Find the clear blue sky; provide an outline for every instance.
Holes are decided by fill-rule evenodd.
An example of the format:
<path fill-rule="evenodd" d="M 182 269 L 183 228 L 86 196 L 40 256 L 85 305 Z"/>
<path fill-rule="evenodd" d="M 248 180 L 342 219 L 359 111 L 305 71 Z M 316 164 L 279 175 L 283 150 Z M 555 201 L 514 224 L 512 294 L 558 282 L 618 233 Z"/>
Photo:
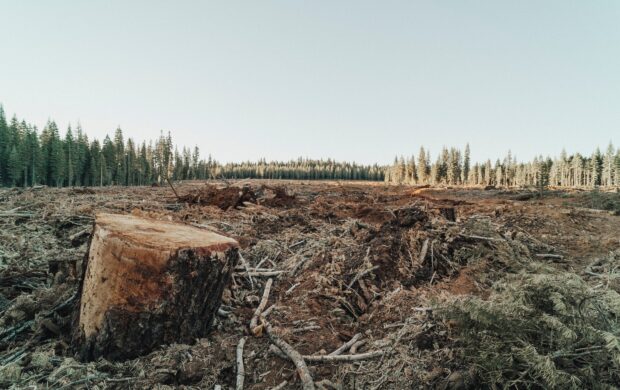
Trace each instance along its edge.
<path fill-rule="evenodd" d="M 178 144 L 195 145 L 222 161 L 256 159 L 287 159 L 301 156 L 387 163 L 397 154 L 416 154 L 421 144 L 429 147 L 435 157 L 442 145 L 463 146 L 469 140 L 474 160 L 503 156 L 509 148 L 522 160 L 537 154 L 559 154 L 562 148 L 589 154 L 597 146 L 620 142 L 620 1 L 304 1 L 56 1 L 0 0 L 0 99 L 8 115 L 15 113 L 40 127 L 51 117 L 63 128 L 80 120 L 87 134 L 100 138 L 120 125 L 126 134 L 140 140 L 158 137 L 160 129 L 170 130 Z"/>

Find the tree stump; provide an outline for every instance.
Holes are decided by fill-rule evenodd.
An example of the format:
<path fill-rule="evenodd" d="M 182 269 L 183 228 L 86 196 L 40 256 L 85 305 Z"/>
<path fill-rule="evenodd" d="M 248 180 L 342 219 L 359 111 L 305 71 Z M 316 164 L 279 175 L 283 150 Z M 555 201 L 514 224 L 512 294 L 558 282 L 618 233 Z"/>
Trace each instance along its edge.
<path fill-rule="evenodd" d="M 112 360 L 130 359 L 147 353 L 161 345 L 175 342 L 190 343 L 207 333 L 220 306 L 222 293 L 229 281 L 238 257 L 238 242 L 210 231 L 176 223 L 147 219 L 129 215 L 97 214 L 87 256 L 84 275 L 78 293 L 80 297 L 74 330 L 73 345 L 78 359 L 87 361 L 102 357 Z"/>

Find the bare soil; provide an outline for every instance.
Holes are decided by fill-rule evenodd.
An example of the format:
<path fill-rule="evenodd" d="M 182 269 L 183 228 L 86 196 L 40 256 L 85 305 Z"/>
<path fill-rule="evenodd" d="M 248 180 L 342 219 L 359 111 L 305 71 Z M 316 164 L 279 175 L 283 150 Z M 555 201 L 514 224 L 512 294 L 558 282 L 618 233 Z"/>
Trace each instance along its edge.
<path fill-rule="evenodd" d="M 524 264 L 537 261 L 587 277 L 587 267 L 620 247 L 620 217 L 587 207 L 588 192 L 550 191 L 541 199 L 523 190 L 468 188 L 420 188 L 369 183 L 244 181 L 238 184 L 201 182 L 175 183 L 178 199 L 169 187 L 58 189 L 49 188 L 0 190 L 0 387 L 24 388 L 32 384 L 52 388 L 209 388 L 234 388 L 236 377 L 235 349 L 242 336 L 249 336 L 244 348 L 245 388 L 267 389 L 286 381 L 285 388 L 301 388 L 294 365 L 269 351 L 269 338 L 250 334 L 249 324 L 268 276 L 251 276 L 241 267 L 224 293 L 222 313 L 212 334 L 191 344 L 166 345 L 148 355 L 124 362 L 77 362 L 69 346 L 76 291 L 95 212 L 131 213 L 161 220 L 184 222 L 236 238 L 249 269 L 276 271 L 267 307 L 275 305 L 267 318 L 279 336 L 303 355 L 329 354 L 358 333 L 365 342 L 356 352 L 384 351 L 379 358 L 343 363 L 308 363 L 315 382 L 326 388 L 459 388 L 454 374 L 468 370 L 455 356 L 451 325 L 434 317 L 434 307 L 457 296 L 474 295 L 484 298 L 493 284 L 507 274 L 520 272 Z"/>

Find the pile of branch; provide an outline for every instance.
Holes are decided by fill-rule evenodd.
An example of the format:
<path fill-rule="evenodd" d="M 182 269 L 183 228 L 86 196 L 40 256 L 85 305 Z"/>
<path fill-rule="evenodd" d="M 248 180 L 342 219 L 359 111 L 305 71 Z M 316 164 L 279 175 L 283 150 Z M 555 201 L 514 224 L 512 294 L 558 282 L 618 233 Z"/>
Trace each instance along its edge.
<path fill-rule="evenodd" d="M 177 195 L 178 202 L 182 203 L 206 206 L 209 205 L 218 207 L 223 210 L 227 210 L 232 208 L 236 209 L 244 206 L 244 202 L 257 203 L 257 198 L 255 193 L 249 186 L 237 187 L 229 187 L 219 188 L 214 185 L 207 185 L 202 188 L 184 195 Z"/>
<path fill-rule="evenodd" d="M 265 332 L 272 344 L 270 347 L 271 352 L 283 359 L 292 361 L 296 368 L 304 390 L 311 390 L 315 389 L 315 383 L 306 363 L 348 363 L 381 357 L 386 352 L 382 350 L 371 351 L 363 353 L 356 353 L 356 348 L 364 344 L 359 340 L 362 335 L 358 333 L 340 347 L 329 354 L 325 355 L 302 355 L 291 345 L 280 337 L 266 318 L 273 306 L 265 310 L 268 302 L 273 281 L 270 277 L 265 285 L 262 297 L 250 322 L 250 330 L 253 335 L 259 337 Z M 240 340 L 237 350 L 237 390 L 243 389 L 243 386 L 245 374 L 243 360 L 243 349 L 246 339 L 245 337 Z M 348 351 L 352 352 L 349 354 L 342 354 Z M 318 388 L 324 388 L 320 384 Z"/>
<path fill-rule="evenodd" d="M 597 388 L 612 387 L 620 383 L 620 329 L 617 322 L 620 317 L 620 294 L 610 289 L 599 291 L 591 287 L 580 277 L 571 273 L 548 270 L 548 273 L 524 274 L 511 277 L 495 285 L 493 294 L 486 300 L 475 298 L 458 299 L 439 311 L 440 316 L 453 322 L 463 348 L 460 356 L 465 366 L 476 367 L 477 381 L 491 387 L 544 388 Z"/>

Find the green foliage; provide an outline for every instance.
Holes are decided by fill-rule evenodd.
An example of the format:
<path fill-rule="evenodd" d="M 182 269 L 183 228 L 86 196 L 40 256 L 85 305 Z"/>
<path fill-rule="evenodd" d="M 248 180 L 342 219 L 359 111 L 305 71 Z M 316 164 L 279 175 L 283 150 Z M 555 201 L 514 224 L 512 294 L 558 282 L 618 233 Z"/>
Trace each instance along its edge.
<path fill-rule="evenodd" d="M 595 209 L 611 211 L 617 215 L 620 215 L 620 193 L 602 193 L 597 186 L 589 193 L 589 207 Z"/>
<path fill-rule="evenodd" d="M 10 152 L 8 156 L 7 168 L 8 178 L 11 184 L 14 185 L 20 181 L 22 172 L 22 166 L 21 155 L 19 154 L 15 145 L 13 145 Z"/>
<path fill-rule="evenodd" d="M 442 317 L 456 322 L 456 333 L 461 346 L 461 359 L 475 368 L 479 382 L 493 388 L 578 389 L 586 388 L 597 389 L 614 388 L 620 381 L 620 294 L 610 289 L 594 289 L 574 273 L 543 272 L 511 276 L 497 284 L 488 300 L 473 297 L 456 300 L 438 311 Z"/>
<path fill-rule="evenodd" d="M 149 185 L 155 182 L 162 184 L 168 177 L 174 180 L 221 178 L 312 179 L 346 180 L 384 180 L 384 167 L 377 165 L 362 165 L 324 160 L 299 159 L 286 162 L 266 161 L 220 164 L 209 156 L 207 160 L 201 160 L 198 148 L 191 149 L 184 147 L 180 150 L 173 144 L 171 132 L 162 133 L 155 142 L 137 144 L 132 138 L 125 138 L 121 127 L 115 130 L 113 139 L 107 136 L 100 142 L 94 139 L 91 144 L 78 123 L 75 136 L 70 125 L 62 137 L 55 121 L 49 121 L 39 136 L 37 129 L 14 117 L 8 125 L 0 104 L 0 186 L 30 185 L 41 184 L 56 186 Z"/>
<path fill-rule="evenodd" d="M 564 153 L 554 160 L 538 157 L 530 162 L 517 164 L 510 152 L 503 161 L 497 160 L 494 167 L 489 159 L 484 163 L 471 165 L 469 144 L 463 153 L 457 148 L 443 148 L 433 164 L 430 152 L 421 147 L 417 156 L 395 158 L 393 166 L 370 165 L 303 158 L 287 161 L 260 161 L 220 164 L 211 158 L 201 160 L 198 149 L 178 148 L 173 144 L 171 133 L 163 133 L 153 142 L 138 144 L 133 139 L 125 137 L 121 128 L 115 129 L 113 138 L 106 136 L 101 143 L 97 139 L 90 142 L 78 123 L 75 134 L 71 127 L 62 136 L 55 122 L 50 120 L 39 135 L 37 128 L 13 117 L 8 124 L 0 104 L 0 186 L 47 184 L 51 186 L 112 185 L 146 185 L 163 182 L 168 178 L 175 180 L 220 178 L 241 179 L 356 180 L 381 181 L 404 184 L 490 185 L 501 186 L 589 186 L 603 185 L 608 187 L 620 185 L 620 150 L 609 144 L 604 155 L 598 150 L 589 158 L 577 155 L 569 156 Z M 603 207 L 617 210 L 617 205 L 611 203 Z"/>

